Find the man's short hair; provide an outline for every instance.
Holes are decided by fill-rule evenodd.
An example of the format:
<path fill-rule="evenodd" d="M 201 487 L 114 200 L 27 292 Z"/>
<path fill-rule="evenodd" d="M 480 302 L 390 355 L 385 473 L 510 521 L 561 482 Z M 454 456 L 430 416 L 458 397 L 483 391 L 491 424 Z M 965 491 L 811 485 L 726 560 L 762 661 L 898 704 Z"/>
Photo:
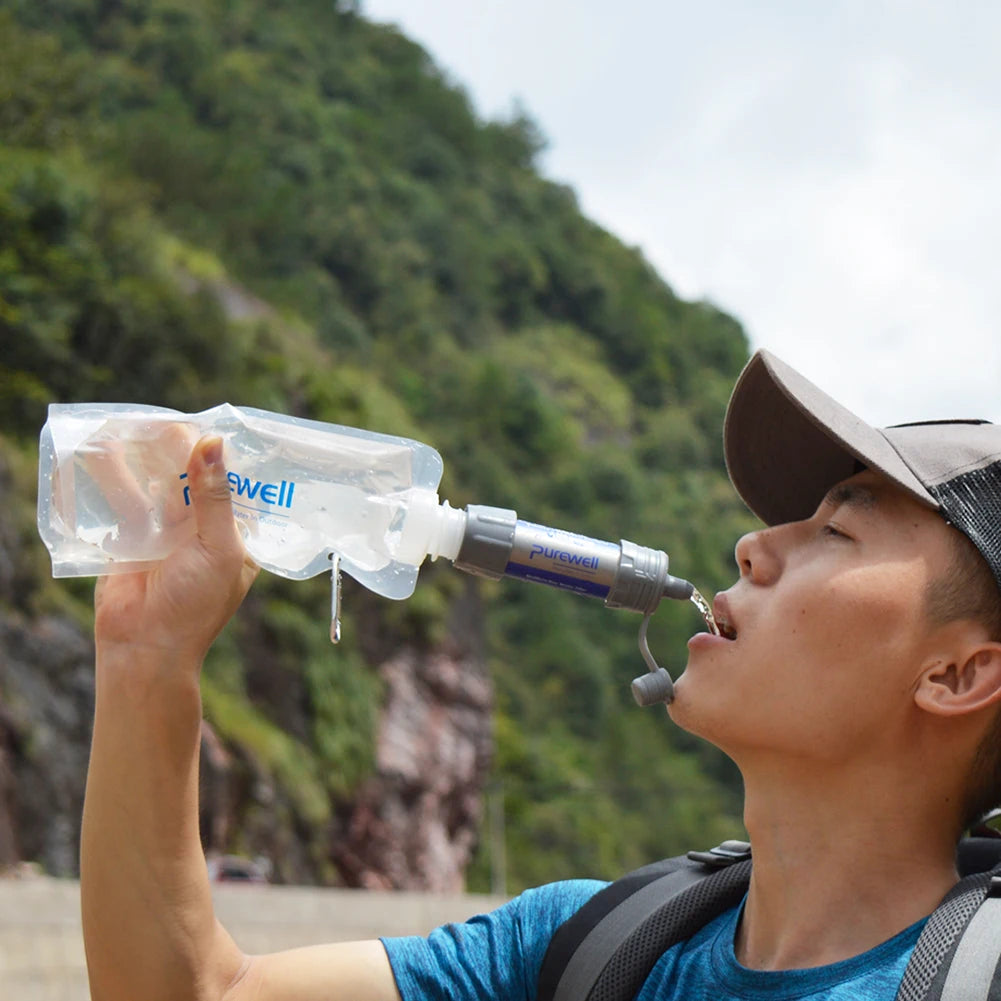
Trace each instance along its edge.
<path fill-rule="evenodd" d="M 927 613 L 933 626 L 960 620 L 970 620 L 983 625 L 992 641 L 1001 643 L 1001 594 L 991 569 L 971 542 L 960 531 L 950 531 L 953 554 L 950 563 L 929 587 L 927 598 Z M 982 816 L 1001 803 L 1001 707 L 999 707 L 989 728 L 978 748 L 969 777 L 963 821 L 964 829 L 978 821 Z"/>

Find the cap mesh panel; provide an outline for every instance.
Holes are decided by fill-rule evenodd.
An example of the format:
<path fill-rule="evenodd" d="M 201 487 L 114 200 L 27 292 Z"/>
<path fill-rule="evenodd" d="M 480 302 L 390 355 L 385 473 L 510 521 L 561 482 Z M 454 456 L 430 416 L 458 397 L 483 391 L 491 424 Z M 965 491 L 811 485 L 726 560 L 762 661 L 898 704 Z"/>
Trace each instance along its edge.
<path fill-rule="evenodd" d="M 929 490 L 941 506 L 942 512 L 951 523 L 970 538 L 990 567 L 1000 590 L 1001 588 L 1001 460 L 978 469 L 969 471 L 935 486 L 930 486 Z"/>

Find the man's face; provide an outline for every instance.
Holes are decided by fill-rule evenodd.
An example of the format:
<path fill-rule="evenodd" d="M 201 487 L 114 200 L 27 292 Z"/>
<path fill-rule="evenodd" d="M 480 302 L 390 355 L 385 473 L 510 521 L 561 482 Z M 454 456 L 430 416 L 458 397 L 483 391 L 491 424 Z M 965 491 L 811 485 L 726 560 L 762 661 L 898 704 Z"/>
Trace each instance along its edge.
<path fill-rule="evenodd" d="M 750 754 L 791 753 L 812 760 L 844 761 L 852 755 L 871 756 L 899 736 L 914 708 L 912 694 L 920 672 L 935 655 L 943 637 L 927 622 L 926 599 L 929 584 L 951 564 L 952 550 L 945 521 L 876 474 L 864 472 L 833 487 L 812 518 L 767 529 L 742 537 L 735 550 L 741 579 L 716 599 L 716 613 L 735 633 L 733 640 L 699 633 L 689 643 L 689 664 L 676 686 L 676 700 L 669 710 L 676 723 L 713 741 L 741 763 Z"/>

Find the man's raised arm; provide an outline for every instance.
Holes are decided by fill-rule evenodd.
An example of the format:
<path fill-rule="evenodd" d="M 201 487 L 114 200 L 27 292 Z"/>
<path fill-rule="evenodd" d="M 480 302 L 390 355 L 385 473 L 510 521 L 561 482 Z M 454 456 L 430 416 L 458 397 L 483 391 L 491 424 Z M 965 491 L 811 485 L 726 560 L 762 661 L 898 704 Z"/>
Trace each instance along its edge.
<path fill-rule="evenodd" d="M 82 831 L 81 886 L 84 935 L 93 1001 L 236 1001 L 247 996 L 259 1001 L 399 1001 L 384 948 L 377 942 L 331 945 L 254 958 L 245 956 L 215 918 L 207 871 L 198 832 L 198 767 L 201 715 L 199 674 L 206 651 L 245 596 L 258 570 L 245 553 L 234 521 L 219 439 L 204 439 L 195 446 L 187 469 L 198 534 L 151 572 L 114 575 L 100 579 L 96 599 L 97 699 Z"/>

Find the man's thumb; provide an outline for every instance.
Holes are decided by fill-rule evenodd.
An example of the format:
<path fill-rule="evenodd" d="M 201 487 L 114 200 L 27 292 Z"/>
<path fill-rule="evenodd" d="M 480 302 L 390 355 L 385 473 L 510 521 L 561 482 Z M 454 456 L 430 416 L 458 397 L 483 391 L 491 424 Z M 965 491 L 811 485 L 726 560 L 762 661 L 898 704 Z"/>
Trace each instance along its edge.
<path fill-rule="evenodd" d="M 229 485 L 223 460 L 223 440 L 217 436 L 207 436 L 199 440 L 193 449 L 188 465 L 188 473 L 191 501 L 194 512 L 198 534 L 205 543 L 222 548 L 232 545 L 236 537 Z"/>

